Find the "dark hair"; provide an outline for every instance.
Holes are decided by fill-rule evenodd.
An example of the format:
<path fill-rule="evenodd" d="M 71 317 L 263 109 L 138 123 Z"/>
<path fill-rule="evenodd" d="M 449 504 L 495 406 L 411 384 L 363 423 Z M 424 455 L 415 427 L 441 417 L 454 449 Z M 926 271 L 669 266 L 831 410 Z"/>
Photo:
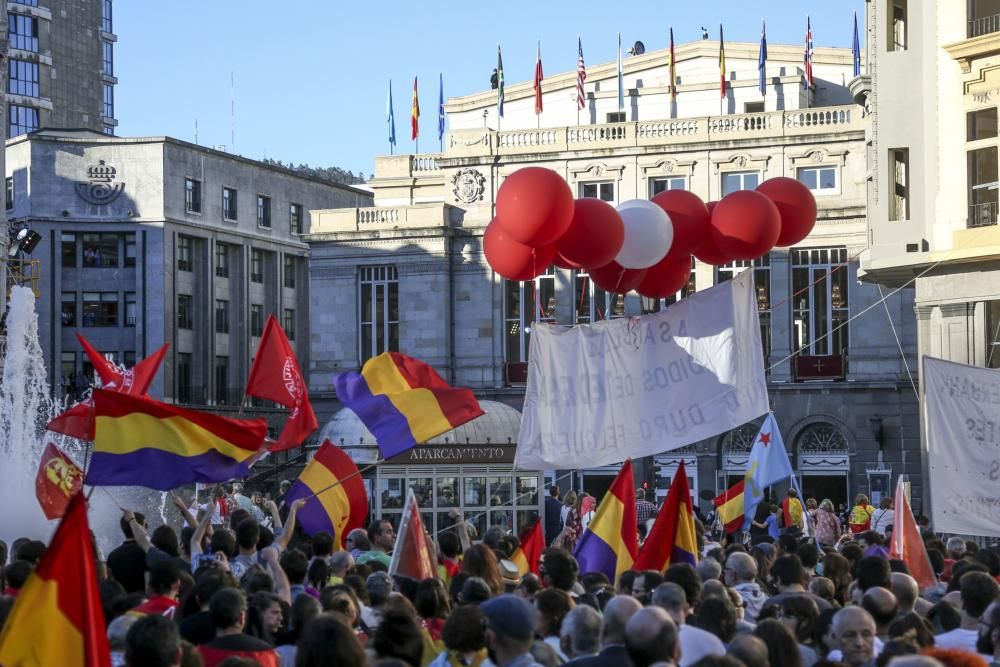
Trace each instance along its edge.
<path fill-rule="evenodd" d="M 4 569 L 4 577 L 9 587 L 21 590 L 34 569 L 31 563 L 26 560 L 16 560 L 8 564 Z"/>
<path fill-rule="evenodd" d="M 438 535 L 438 544 L 441 555 L 447 558 L 454 559 L 460 554 L 460 541 L 458 535 L 453 531 L 444 531 Z"/>
<path fill-rule="evenodd" d="M 227 629 L 237 626 L 240 621 L 240 616 L 247 611 L 246 599 L 241 591 L 235 588 L 223 588 L 213 595 L 209 604 L 209 613 L 213 626 L 218 629 Z"/>
<path fill-rule="evenodd" d="M 876 659 L 875 664 L 876 667 L 886 667 L 893 658 L 905 655 L 915 655 L 920 653 L 922 648 L 910 639 L 891 639 L 884 643 L 882 650 Z"/>
<path fill-rule="evenodd" d="M 730 642 L 737 632 L 737 611 L 729 597 L 717 596 L 707 596 L 702 600 L 693 619 L 693 625 L 713 634 L 726 644 Z"/>
<path fill-rule="evenodd" d="M 961 624 L 961 616 L 958 610 L 948 602 L 940 601 L 932 606 L 928 611 L 926 616 L 927 620 L 931 625 L 934 635 L 942 634 L 958 628 Z"/>
<path fill-rule="evenodd" d="M 254 565 L 248 569 L 241 579 L 241 584 L 244 590 L 247 595 L 252 595 L 257 592 L 270 592 L 274 590 L 274 581 L 270 574 L 265 571 L 260 565 Z"/>
<path fill-rule="evenodd" d="M 444 619 L 448 617 L 450 610 L 448 595 L 444 588 L 443 583 L 437 578 L 421 580 L 417 585 L 414 600 L 414 604 L 420 617 L 426 619 L 440 618 Z"/>
<path fill-rule="evenodd" d="M 353 630 L 337 617 L 330 615 L 320 615 L 305 625 L 300 635 L 296 657 L 295 667 L 337 667 L 341 665 L 366 665 L 365 653 Z"/>
<path fill-rule="evenodd" d="M 239 524 L 245 520 L 251 518 L 251 514 L 246 510 L 238 508 L 232 511 L 230 515 L 229 526 L 231 530 L 235 531 Z"/>
<path fill-rule="evenodd" d="M 809 569 L 815 568 L 819 558 L 819 552 L 814 543 L 810 542 L 802 543 L 795 552 L 804 568 Z"/>
<path fill-rule="evenodd" d="M 326 584 L 329 578 L 329 567 L 324 558 L 315 558 L 309 563 L 306 578 L 312 588 L 320 589 Z"/>
<path fill-rule="evenodd" d="M 370 639 L 370 647 L 375 651 L 378 658 L 390 657 L 401 659 L 413 667 L 420 667 L 422 663 L 423 643 L 421 628 L 412 616 L 399 608 L 387 606 L 383 614 L 381 622 Z"/>
<path fill-rule="evenodd" d="M 296 636 L 300 636 L 302 630 L 310 621 L 318 616 L 323 611 L 319 601 L 311 595 L 305 594 L 301 594 L 295 598 L 290 608 L 290 614 L 289 625 Z"/>
<path fill-rule="evenodd" d="M 764 641 L 768 649 L 769 664 L 773 667 L 802 667 L 802 660 L 798 648 L 796 638 L 788 628 L 779 621 L 772 619 L 766 619 L 758 624 L 752 633 Z"/>
<path fill-rule="evenodd" d="M 448 649 L 464 653 L 477 651 L 485 647 L 485 617 L 478 606 L 471 605 L 456 607 L 444 624 L 441 638 Z"/>
<path fill-rule="evenodd" d="M 855 542 L 849 542 L 844 544 L 839 553 L 851 563 L 852 570 L 856 564 L 863 556 L 863 550 L 860 545 Z"/>
<path fill-rule="evenodd" d="M 883 558 L 872 556 L 860 558 L 854 569 L 855 578 L 857 578 L 858 588 L 863 592 L 873 587 L 880 587 L 891 590 L 891 572 L 888 561 Z"/>
<path fill-rule="evenodd" d="M 369 602 L 369 598 L 367 590 L 366 581 L 367 573 L 363 577 L 360 572 L 353 574 L 349 574 L 344 577 L 344 585 L 348 586 L 354 593 L 356 598 L 361 602 L 367 605 Z"/>
<path fill-rule="evenodd" d="M 690 663 L 692 667 L 744 667 L 744 663 L 740 660 L 730 655 L 705 655 L 696 662 Z"/>
<path fill-rule="evenodd" d="M 284 610 L 281 598 L 273 593 L 269 592 L 256 592 L 248 598 L 248 613 L 246 626 L 244 630 L 245 633 L 273 644 L 275 638 L 264 625 L 264 615 L 266 611 L 276 604 Z"/>
<path fill-rule="evenodd" d="M 373 544 L 382 531 L 385 524 L 389 524 L 388 521 L 381 519 L 377 519 L 370 524 L 367 530 L 367 535 L 370 542 Z"/>
<path fill-rule="evenodd" d="M 980 563 L 987 567 L 991 576 L 996 577 L 1000 574 L 1000 555 L 992 548 L 981 550 L 975 554 L 975 559 Z"/>
<path fill-rule="evenodd" d="M 797 584 L 803 585 L 806 580 L 805 571 L 797 555 L 784 555 L 776 559 L 771 566 L 770 570 L 770 574 L 776 581 L 779 585 L 786 586 Z"/>
<path fill-rule="evenodd" d="M 211 536 L 209 550 L 212 554 L 220 552 L 225 553 L 227 557 L 231 557 L 236 554 L 236 542 L 234 534 L 230 531 L 225 529 L 216 529 Z"/>
<path fill-rule="evenodd" d="M 575 606 L 573 600 L 565 591 L 554 588 L 547 588 L 537 593 L 534 598 L 535 604 L 545 628 L 545 637 L 554 636 L 558 637 L 563 620 L 566 616 Z"/>
<path fill-rule="evenodd" d="M 785 616 L 795 617 L 796 621 L 794 633 L 797 641 L 803 643 L 808 643 L 814 635 L 816 626 L 819 616 L 819 608 L 812 597 L 805 595 L 790 595 L 781 600 L 781 610 Z"/>
<path fill-rule="evenodd" d="M 482 578 L 470 576 L 463 579 L 458 599 L 461 604 L 479 604 L 489 599 L 492 593 L 488 585 Z"/>
<path fill-rule="evenodd" d="M 305 580 L 309 567 L 309 562 L 305 554 L 301 551 L 297 549 L 291 549 L 282 554 L 280 561 L 280 566 L 288 578 L 291 584 L 302 584 Z"/>
<path fill-rule="evenodd" d="M 964 611 L 970 618 L 979 619 L 990 603 L 997 599 L 1000 589 L 1000 585 L 987 573 L 973 571 L 973 572 L 966 571 L 962 576 L 960 585 L 961 599 Z"/>
<path fill-rule="evenodd" d="M 200 605 L 204 605 L 208 604 L 215 593 L 224 588 L 237 588 L 238 584 L 230 573 L 217 570 L 209 570 L 198 576 L 195 584 L 194 593 L 196 599 Z"/>
<path fill-rule="evenodd" d="M 125 654 L 127 665 L 143 665 L 143 667 L 170 667 L 176 663 L 180 649 L 180 638 L 177 626 L 171 619 L 159 614 L 150 614 L 143 617 L 133 623 L 126 634 L 126 647 Z"/>
<path fill-rule="evenodd" d="M 542 553 L 542 562 L 545 569 L 545 574 L 552 582 L 553 586 L 565 591 L 570 590 L 576 581 L 579 570 L 579 565 L 575 558 L 565 549 L 550 547 Z"/>
<path fill-rule="evenodd" d="M 814 629 L 813 643 L 819 649 L 830 649 L 836 647 L 830 647 L 826 645 L 823 638 L 827 635 L 832 625 L 833 618 L 839 609 L 835 607 L 822 610 L 817 619 Z M 820 654 L 826 653 L 826 650 L 819 650 Z"/>
<path fill-rule="evenodd" d="M 236 540 L 237 544 L 240 548 L 245 550 L 256 549 L 261 533 L 259 524 L 253 518 L 247 518 L 239 523 L 236 528 Z"/>
<path fill-rule="evenodd" d="M 113 617 L 117 617 L 142 604 L 146 599 L 145 594 L 138 592 L 129 593 L 112 601 L 112 607 Z"/>
<path fill-rule="evenodd" d="M 792 535 L 786 532 L 779 535 L 777 542 L 777 546 L 786 554 L 794 554 L 797 550 L 799 545 L 797 539 Z"/>
<path fill-rule="evenodd" d="M 329 533 L 321 531 L 314 534 L 312 538 L 312 553 L 314 557 L 322 558 L 333 553 L 334 546 L 334 537 Z"/>
<path fill-rule="evenodd" d="M 132 539 L 134 538 L 130 523 L 123 515 L 119 521 L 121 529 L 126 539 Z M 145 515 L 139 512 L 134 512 L 133 514 L 135 519 L 138 524 L 144 526 L 146 521 Z M 16 551 L 14 556 L 17 556 Z"/>
<path fill-rule="evenodd" d="M 256 545 L 256 549 L 260 551 L 274 543 L 274 533 L 269 527 L 258 524 L 259 536 Z"/>
<path fill-rule="evenodd" d="M 922 648 L 927 648 L 935 644 L 935 639 L 931 626 L 924 618 L 913 612 L 909 612 L 897 618 L 889 627 L 888 632 L 891 639 L 907 638 L 913 640 Z"/>
<path fill-rule="evenodd" d="M 927 550 L 928 558 L 935 574 L 939 575 L 944 571 L 945 565 L 945 558 L 943 552 L 933 547 L 928 547 Z"/>
<path fill-rule="evenodd" d="M 179 557 L 179 552 L 178 537 L 175 531 L 169 525 L 161 525 L 152 531 L 150 538 L 150 543 L 155 547 L 173 557 Z"/>
<path fill-rule="evenodd" d="M 688 605 L 693 609 L 698 607 L 701 598 L 702 582 L 694 567 L 687 563 L 672 563 L 663 574 L 662 581 L 675 583 L 681 587 L 684 591 Z M 653 589 L 648 583 L 648 572 L 645 572 L 646 582 L 646 588 L 651 594 Z"/>
<path fill-rule="evenodd" d="M 503 592 L 504 586 L 497 559 L 492 550 L 484 544 L 476 544 L 465 551 L 460 569 L 472 576 L 481 578 L 487 583 L 493 595 L 497 595 Z"/>
<path fill-rule="evenodd" d="M 533 597 L 539 591 L 542 589 L 542 584 L 539 577 L 536 574 L 528 572 L 523 576 L 519 588 L 523 589 L 525 593 L 530 597 Z"/>
<path fill-rule="evenodd" d="M 180 570 L 177 564 L 172 560 L 161 560 L 154 563 L 149 570 L 149 588 L 152 593 L 158 595 L 163 595 L 169 592 L 180 580 Z"/>

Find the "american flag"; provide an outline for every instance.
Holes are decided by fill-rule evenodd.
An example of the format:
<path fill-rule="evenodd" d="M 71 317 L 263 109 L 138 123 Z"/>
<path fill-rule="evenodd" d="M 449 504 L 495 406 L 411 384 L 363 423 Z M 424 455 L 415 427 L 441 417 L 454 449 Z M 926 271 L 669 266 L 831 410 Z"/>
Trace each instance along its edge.
<path fill-rule="evenodd" d="M 578 36 L 578 57 L 577 80 L 577 104 L 579 110 L 583 110 L 586 106 L 584 87 L 584 83 L 586 79 L 586 71 L 582 49 L 582 41 Z"/>
<path fill-rule="evenodd" d="M 805 87 L 810 88 L 814 86 L 813 75 L 813 61 L 814 49 L 810 19 L 807 15 L 807 31 L 804 51 Z"/>

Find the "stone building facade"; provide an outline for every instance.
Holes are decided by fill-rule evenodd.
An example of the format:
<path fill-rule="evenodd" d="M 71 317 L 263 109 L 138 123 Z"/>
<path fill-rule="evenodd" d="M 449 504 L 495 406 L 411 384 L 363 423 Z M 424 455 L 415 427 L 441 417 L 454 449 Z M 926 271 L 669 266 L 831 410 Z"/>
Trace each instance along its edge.
<path fill-rule="evenodd" d="M 507 85 L 505 114 L 498 127 L 495 90 L 447 100 L 448 129 L 442 153 L 376 157 L 375 207 L 315 212 L 310 234 L 312 295 L 310 392 L 320 417 L 344 420 L 331 385 L 335 373 L 360 367 L 368 357 L 391 348 L 431 362 L 448 381 L 470 387 L 481 397 L 521 409 L 531 324 L 537 320 L 569 325 L 657 311 L 673 301 L 603 294 L 582 273 L 555 269 L 531 282 L 511 283 L 493 273 L 482 255 L 482 232 L 494 214 L 495 193 L 505 177 L 525 165 L 545 166 L 561 173 L 578 197 L 599 197 L 614 203 L 649 197 L 666 188 L 689 188 L 708 202 L 775 176 L 797 177 L 814 189 L 821 219 L 810 237 L 792 249 L 777 249 L 761 260 L 717 268 L 698 262 L 684 294 L 713 285 L 748 267 L 755 271 L 771 402 L 805 493 L 848 503 L 858 491 L 880 496 L 904 470 L 919 484 L 917 401 L 906 370 L 914 365 L 915 337 L 912 290 L 904 290 L 884 300 L 877 286 L 858 282 L 858 256 L 867 246 L 866 117 L 851 94 L 852 62 L 850 49 L 816 49 L 814 86 L 805 88 L 801 46 L 769 45 L 766 95 L 758 91 L 757 44 L 728 43 L 726 97 L 720 95 L 715 41 L 704 41 L 677 47 L 678 97 L 671 102 L 667 85 L 667 52 L 660 50 L 624 60 L 625 109 L 617 109 L 616 66 L 612 63 L 588 67 L 585 106 L 577 112 L 575 71 L 550 76 L 543 84 L 544 113 L 535 116 L 531 81 Z M 695 495 L 718 493 L 743 473 L 758 421 L 730 433 L 658 456 L 644 472 L 658 478 L 661 497 L 680 461 L 684 459 Z M 577 471 L 538 471 L 542 478 L 601 494 L 618 467 Z M 353 442 L 357 428 L 332 428 L 326 434 L 361 453 L 373 442 Z M 436 475 L 463 476 L 462 462 L 439 466 Z M 499 469 L 509 490 L 516 476 L 508 463 Z M 385 485 L 383 465 L 369 483 Z"/>

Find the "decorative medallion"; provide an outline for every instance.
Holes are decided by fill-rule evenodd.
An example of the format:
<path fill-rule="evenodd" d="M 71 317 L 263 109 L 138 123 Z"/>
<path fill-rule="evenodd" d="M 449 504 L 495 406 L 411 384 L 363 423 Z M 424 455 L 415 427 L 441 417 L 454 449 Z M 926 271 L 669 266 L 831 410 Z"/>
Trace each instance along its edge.
<path fill-rule="evenodd" d="M 734 159 L 734 163 L 737 167 L 742 168 L 746 168 L 748 161 L 745 156 L 740 156 Z"/>
<path fill-rule="evenodd" d="M 104 160 L 100 160 L 98 164 L 90 166 L 87 171 L 89 183 L 75 183 L 77 194 L 86 202 L 96 205 L 108 205 L 117 199 L 125 189 L 125 184 L 121 182 L 115 182 L 117 174 L 115 167 L 106 164 Z"/>
<path fill-rule="evenodd" d="M 483 198 L 485 187 L 485 177 L 478 170 L 469 168 L 464 168 L 457 171 L 452 179 L 453 190 L 456 200 L 462 203 L 470 204 L 479 201 Z"/>

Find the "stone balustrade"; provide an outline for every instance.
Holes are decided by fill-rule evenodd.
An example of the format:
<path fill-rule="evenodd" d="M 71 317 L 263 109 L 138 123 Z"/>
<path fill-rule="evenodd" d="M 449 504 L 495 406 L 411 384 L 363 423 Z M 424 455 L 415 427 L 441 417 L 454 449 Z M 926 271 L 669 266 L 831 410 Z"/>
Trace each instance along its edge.
<path fill-rule="evenodd" d="M 413 229 L 446 227 L 451 224 L 449 206 L 443 203 L 430 203 L 405 206 L 367 207 L 320 210 L 312 211 L 312 221 L 308 235 L 319 235 L 344 232 L 382 231 L 394 229 Z"/>

